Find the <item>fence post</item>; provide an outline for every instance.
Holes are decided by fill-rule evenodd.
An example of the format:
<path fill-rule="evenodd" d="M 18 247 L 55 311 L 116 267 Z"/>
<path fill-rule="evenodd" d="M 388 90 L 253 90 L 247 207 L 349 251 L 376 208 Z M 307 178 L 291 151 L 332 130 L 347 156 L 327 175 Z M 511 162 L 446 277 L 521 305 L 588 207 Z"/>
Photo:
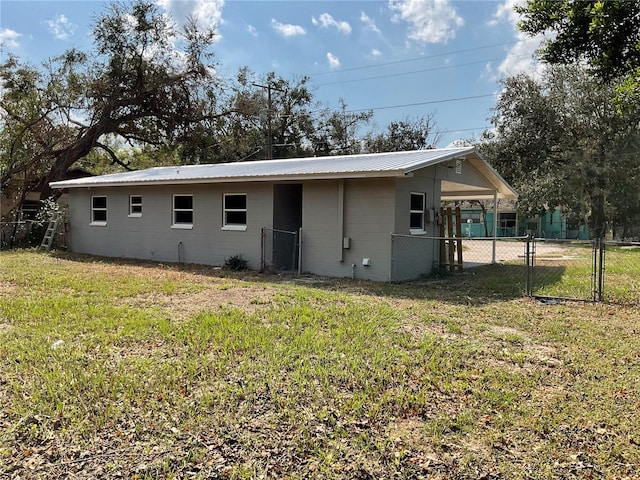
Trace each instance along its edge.
<path fill-rule="evenodd" d="M 605 254 L 606 242 L 604 238 L 600 238 L 598 241 L 599 245 L 598 252 L 598 280 L 597 301 L 603 301 L 604 279 L 604 263 Z"/>
<path fill-rule="evenodd" d="M 301 275 L 302 269 L 302 227 L 300 227 L 298 231 L 296 233 L 296 242 L 298 259 L 297 270 L 298 275 Z M 294 255 L 295 257 L 295 252 Z"/>
<path fill-rule="evenodd" d="M 531 274 L 531 260 L 530 256 L 531 252 L 531 236 L 527 235 L 526 239 L 525 252 L 525 290 L 526 294 L 530 296 L 532 295 Z"/>
<path fill-rule="evenodd" d="M 265 227 L 261 227 L 261 266 L 260 271 L 263 272 L 265 271 Z"/>

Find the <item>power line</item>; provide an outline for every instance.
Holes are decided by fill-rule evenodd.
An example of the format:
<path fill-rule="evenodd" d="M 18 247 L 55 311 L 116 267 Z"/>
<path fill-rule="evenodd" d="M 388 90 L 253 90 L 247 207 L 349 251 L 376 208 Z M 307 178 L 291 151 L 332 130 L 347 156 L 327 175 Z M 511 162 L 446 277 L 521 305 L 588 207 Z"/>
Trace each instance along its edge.
<path fill-rule="evenodd" d="M 375 68 L 385 66 L 394 65 L 424 60 L 474 51 L 490 48 L 515 44 L 517 42 L 513 41 L 511 42 L 507 42 L 482 46 L 465 49 L 430 55 L 395 61 L 375 64 L 376 65 L 366 65 L 344 69 L 327 71 L 309 75 L 311 77 L 359 70 Z"/>
<path fill-rule="evenodd" d="M 450 69 L 485 63 L 488 62 L 503 60 L 502 58 L 493 58 L 484 60 L 465 63 L 464 64 L 450 65 L 438 67 L 434 67 L 427 69 L 416 70 L 407 72 L 401 72 L 390 74 L 346 80 L 336 81 L 317 84 L 315 86 L 325 86 L 330 85 L 351 83 L 372 80 L 395 77 L 428 72 Z M 530 54 L 520 54 L 518 55 L 507 56 L 503 59 L 510 58 L 515 58 L 528 57 Z"/>
<path fill-rule="evenodd" d="M 378 107 L 374 107 L 362 109 L 347 110 L 345 113 L 356 113 L 360 112 L 391 109 L 425 105 L 451 102 L 468 100 L 491 97 L 495 96 L 495 94 L 487 94 L 474 96 L 460 97 L 454 98 L 412 103 Z"/>

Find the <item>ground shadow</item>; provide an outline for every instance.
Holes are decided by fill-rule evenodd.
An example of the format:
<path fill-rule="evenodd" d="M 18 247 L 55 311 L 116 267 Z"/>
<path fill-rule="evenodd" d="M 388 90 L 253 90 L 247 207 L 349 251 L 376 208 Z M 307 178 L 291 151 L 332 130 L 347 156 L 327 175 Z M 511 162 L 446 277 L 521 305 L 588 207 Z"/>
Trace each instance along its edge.
<path fill-rule="evenodd" d="M 105 257 L 52 250 L 49 255 L 58 258 L 75 262 L 127 265 L 143 268 L 155 269 L 160 268 L 218 278 L 230 278 L 250 282 L 259 282 L 273 284 L 291 284 L 331 291 L 413 300 L 438 301 L 454 304 L 483 304 L 525 297 L 526 293 L 526 273 L 525 266 L 521 264 L 498 264 L 478 266 L 459 272 L 444 271 L 412 281 L 397 283 L 379 282 L 346 278 L 333 278 L 307 274 L 297 275 L 286 273 L 262 273 L 255 270 L 235 271 L 207 265 L 163 262 L 112 257 Z"/>

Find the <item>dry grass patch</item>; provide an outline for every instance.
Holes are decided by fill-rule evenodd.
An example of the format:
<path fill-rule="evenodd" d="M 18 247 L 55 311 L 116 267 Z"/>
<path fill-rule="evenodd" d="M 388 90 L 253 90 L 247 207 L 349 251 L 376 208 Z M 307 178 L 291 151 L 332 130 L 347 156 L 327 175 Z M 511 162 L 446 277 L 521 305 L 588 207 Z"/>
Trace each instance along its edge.
<path fill-rule="evenodd" d="M 640 345 L 638 311 L 632 307 L 570 303 L 549 306 L 523 299 L 477 275 L 416 285 L 390 285 L 342 280 L 261 276 L 251 272 L 233 274 L 206 267 L 111 261 L 78 256 L 5 251 L 0 262 L 3 285 L 12 285 L 10 295 L 0 295 L 0 359 L 0 475 L 4 478 L 375 478 L 538 479 L 631 478 L 639 471 Z"/>

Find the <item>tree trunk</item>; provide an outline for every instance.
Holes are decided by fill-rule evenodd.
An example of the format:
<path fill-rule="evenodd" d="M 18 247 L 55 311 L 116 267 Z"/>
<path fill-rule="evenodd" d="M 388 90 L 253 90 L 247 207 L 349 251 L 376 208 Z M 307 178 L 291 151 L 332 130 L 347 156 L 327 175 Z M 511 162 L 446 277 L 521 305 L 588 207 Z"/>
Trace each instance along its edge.
<path fill-rule="evenodd" d="M 67 171 L 79 160 L 91 152 L 98 140 L 103 134 L 108 132 L 109 118 L 109 112 L 104 110 L 100 121 L 96 124 L 87 129 L 87 131 L 73 143 L 57 155 L 55 162 L 50 170 L 40 195 L 40 200 L 44 200 L 52 196 L 52 190 L 49 183 L 64 179 Z"/>

